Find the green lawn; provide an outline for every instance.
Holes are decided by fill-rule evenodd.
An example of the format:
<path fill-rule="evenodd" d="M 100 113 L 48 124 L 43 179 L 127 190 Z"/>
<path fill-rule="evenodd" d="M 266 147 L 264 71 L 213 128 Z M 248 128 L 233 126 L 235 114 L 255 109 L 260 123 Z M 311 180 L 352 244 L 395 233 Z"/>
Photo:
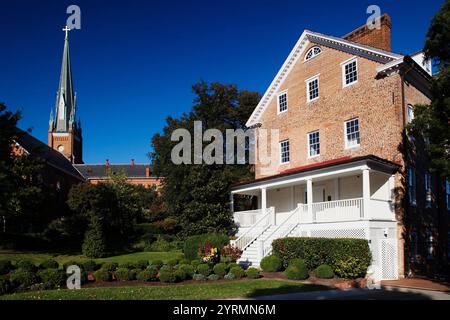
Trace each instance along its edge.
<path fill-rule="evenodd" d="M 20 293 L 0 296 L 0 300 L 172 300 L 193 299 L 197 300 L 216 299 L 247 297 L 309 291 L 326 290 L 330 288 L 322 286 L 303 284 L 298 282 L 277 280 L 256 279 L 258 280 L 248 280 L 212 283 L 185 284 L 162 286 L 144 286 L 105 288 L 86 288 L 78 290 L 70 290 L 66 289 L 46 291 Z"/>
<path fill-rule="evenodd" d="M 80 255 L 73 255 L 43 252 L 44 253 L 34 252 L 22 252 L 7 250 L 0 250 L 0 260 L 6 260 L 17 261 L 23 259 L 31 261 L 36 264 L 51 258 L 56 260 L 61 264 L 72 260 L 79 261 L 88 260 L 87 257 Z M 94 259 L 98 262 L 135 262 L 139 260 L 156 260 L 156 259 L 165 261 L 175 258 L 182 258 L 183 256 L 182 251 L 174 251 L 172 252 L 139 252 L 121 255 L 98 259 Z"/>

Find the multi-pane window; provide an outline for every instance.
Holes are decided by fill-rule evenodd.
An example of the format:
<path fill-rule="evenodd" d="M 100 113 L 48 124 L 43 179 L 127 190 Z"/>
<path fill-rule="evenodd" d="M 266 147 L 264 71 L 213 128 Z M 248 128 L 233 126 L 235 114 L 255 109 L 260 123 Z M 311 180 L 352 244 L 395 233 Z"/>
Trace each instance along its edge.
<path fill-rule="evenodd" d="M 426 202 L 426 206 L 428 207 L 431 207 L 432 201 L 432 197 L 431 178 L 431 174 L 427 173 L 426 172 L 424 181 L 425 183 Z"/>
<path fill-rule="evenodd" d="M 408 119 L 407 118 L 408 123 L 411 123 L 414 119 L 414 110 L 412 105 L 408 105 L 408 109 L 407 113 Z"/>
<path fill-rule="evenodd" d="M 289 140 L 285 140 L 285 141 L 280 142 L 280 160 L 282 164 L 288 163 L 290 161 L 289 146 Z"/>
<path fill-rule="evenodd" d="M 409 204 L 413 206 L 415 206 L 417 202 L 416 201 L 416 179 L 415 172 L 414 168 L 408 168 L 408 190 Z"/>
<path fill-rule="evenodd" d="M 315 79 L 307 80 L 307 102 L 315 100 L 319 98 L 319 78 L 317 77 L 313 78 Z"/>
<path fill-rule="evenodd" d="M 447 210 L 450 210 L 450 179 L 447 177 L 445 181 L 446 200 Z"/>
<path fill-rule="evenodd" d="M 314 47 L 310 49 L 305 56 L 305 61 L 306 61 L 316 56 L 322 52 L 322 51 L 320 47 Z"/>
<path fill-rule="evenodd" d="M 315 132 L 308 133 L 308 153 L 309 157 L 312 157 L 320 155 L 320 136 L 319 131 L 315 131 Z"/>
<path fill-rule="evenodd" d="M 287 94 L 287 92 L 285 92 L 278 95 L 278 107 L 279 113 L 281 113 L 287 111 L 288 107 Z"/>
<path fill-rule="evenodd" d="M 357 62 L 356 58 L 353 60 L 344 64 L 343 67 L 343 82 L 344 86 L 347 86 L 358 81 Z"/>
<path fill-rule="evenodd" d="M 359 120 L 360 119 L 356 118 L 345 122 L 346 136 L 346 148 L 350 148 L 352 147 L 359 146 L 360 144 L 360 135 Z"/>

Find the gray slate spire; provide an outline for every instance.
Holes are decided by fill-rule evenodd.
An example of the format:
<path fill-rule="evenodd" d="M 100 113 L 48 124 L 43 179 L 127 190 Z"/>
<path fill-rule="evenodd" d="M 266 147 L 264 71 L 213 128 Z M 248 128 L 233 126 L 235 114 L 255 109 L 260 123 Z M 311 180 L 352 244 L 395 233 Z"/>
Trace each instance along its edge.
<path fill-rule="evenodd" d="M 68 33 L 70 30 L 67 26 L 62 30 L 66 32 L 63 55 L 61 71 L 59 86 L 57 95 L 56 106 L 55 131 L 58 132 L 67 132 L 71 130 L 75 117 L 76 119 L 75 111 L 76 107 L 73 87 L 71 66 L 69 48 Z"/>

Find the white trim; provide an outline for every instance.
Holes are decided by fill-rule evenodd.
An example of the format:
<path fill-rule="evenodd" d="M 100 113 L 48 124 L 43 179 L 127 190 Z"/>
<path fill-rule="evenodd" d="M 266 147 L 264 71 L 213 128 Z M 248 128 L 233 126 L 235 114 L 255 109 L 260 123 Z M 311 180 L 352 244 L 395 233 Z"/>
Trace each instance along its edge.
<path fill-rule="evenodd" d="M 320 97 L 320 73 L 315 76 L 309 78 L 305 80 L 306 86 L 306 93 L 307 103 L 315 101 L 319 99 Z M 312 99 L 310 99 L 309 84 L 317 79 L 317 82 L 318 96 Z"/>
<path fill-rule="evenodd" d="M 305 62 L 309 61 L 314 58 L 321 54 L 323 51 L 321 47 L 317 45 L 316 45 L 312 47 L 306 52 L 303 62 Z M 313 51 L 313 55 L 312 54 L 311 58 L 307 59 L 307 55 L 310 54 L 308 53 L 314 50 L 315 48 L 319 48 L 320 52 L 317 54 L 316 55 Z"/>
<path fill-rule="evenodd" d="M 290 160 L 290 144 L 289 139 L 286 139 L 279 142 L 280 152 L 280 158 L 279 156 L 280 165 L 284 165 L 289 164 Z M 282 148 L 282 143 L 285 143 L 283 142 L 288 142 L 288 153 L 289 161 L 283 162 L 282 158 L 283 153 Z"/>
<path fill-rule="evenodd" d="M 58 137 L 64 137 L 69 136 L 69 133 L 60 133 L 54 132 L 56 133 L 52 133 L 53 136 Z"/>
<path fill-rule="evenodd" d="M 320 157 L 321 153 L 320 146 L 320 130 L 316 130 L 307 133 L 307 143 L 308 147 L 307 151 L 308 159 L 310 159 Z M 310 150 L 310 137 L 309 135 L 314 133 L 318 133 L 319 135 L 319 154 L 313 155 L 311 155 Z"/>
<path fill-rule="evenodd" d="M 353 57 L 341 63 L 342 77 L 342 87 L 345 88 L 353 85 L 357 83 L 358 83 L 359 79 L 358 62 L 358 60 L 356 56 Z M 350 82 L 352 83 L 347 84 L 346 81 L 345 67 L 354 62 L 356 63 L 356 74 L 357 78 L 356 81 Z"/>
<path fill-rule="evenodd" d="M 361 144 L 361 130 L 360 121 L 359 117 L 355 117 L 348 120 L 344 121 L 344 133 L 345 149 L 347 150 L 357 148 L 359 148 Z M 357 144 L 349 146 L 348 144 L 347 133 L 347 123 L 357 119 L 358 119 L 358 126 L 359 138 L 360 142 Z"/>
<path fill-rule="evenodd" d="M 282 91 L 277 94 L 277 114 L 279 115 L 284 113 L 288 111 L 289 107 L 288 102 L 288 91 L 287 89 L 283 91 Z M 281 95 L 285 95 L 286 97 L 286 109 L 282 111 L 280 111 L 280 102 L 279 100 Z"/>

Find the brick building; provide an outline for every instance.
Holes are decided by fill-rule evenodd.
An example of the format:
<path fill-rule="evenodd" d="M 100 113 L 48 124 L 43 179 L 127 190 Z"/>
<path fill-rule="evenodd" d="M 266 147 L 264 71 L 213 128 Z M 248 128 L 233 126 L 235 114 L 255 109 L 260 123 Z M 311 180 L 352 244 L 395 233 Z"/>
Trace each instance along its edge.
<path fill-rule="evenodd" d="M 242 260 L 258 265 L 261 258 L 271 252 L 272 239 L 289 236 L 336 237 L 364 238 L 369 241 L 373 259 L 369 272 L 376 280 L 397 278 L 412 274 L 435 274 L 443 271 L 450 255 L 449 240 L 449 184 L 428 171 L 423 139 L 410 136 L 406 130 L 407 122 L 413 119 L 414 105 L 430 102 L 431 62 L 424 61 L 422 53 L 404 55 L 391 52 L 391 20 L 387 14 L 381 17 L 381 28 L 371 30 L 365 25 L 342 37 L 329 36 L 307 30 L 304 31 L 247 122 L 247 126 L 256 128 L 258 160 L 255 167 L 255 181 L 238 185 L 232 189 L 232 195 L 245 195 L 255 197 L 258 209 L 233 213 L 239 227 L 237 245 L 244 249 Z M 270 153 L 271 162 L 262 161 L 261 154 Z M 264 139 L 263 132 L 270 132 Z"/>

